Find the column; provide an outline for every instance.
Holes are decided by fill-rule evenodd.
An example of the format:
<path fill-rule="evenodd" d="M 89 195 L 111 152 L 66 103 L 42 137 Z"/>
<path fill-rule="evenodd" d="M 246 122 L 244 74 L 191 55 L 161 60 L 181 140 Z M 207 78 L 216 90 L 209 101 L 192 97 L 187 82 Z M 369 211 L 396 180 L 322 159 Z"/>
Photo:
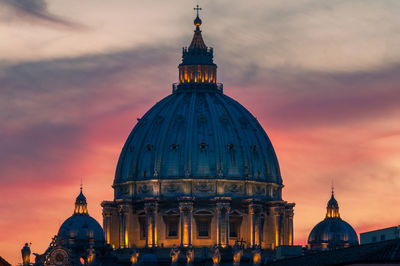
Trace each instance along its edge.
<path fill-rule="evenodd" d="M 187 247 L 188 246 L 192 243 L 191 226 L 192 215 L 193 209 L 193 202 L 191 201 L 183 201 L 179 203 L 180 214 L 181 222 L 181 246 Z"/>
<path fill-rule="evenodd" d="M 152 215 L 152 247 L 155 247 L 157 245 L 156 240 L 156 219 L 155 210 L 153 210 Z"/>
<path fill-rule="evenodd" d="M 225 209 L 225 245 L 228 246 L 229 246 L 229 220 L 230 208 L 228 207 L 226 208 Z"/>
<path fill-rule="evenodd" d="M 184 242 L 184 213 L 183 208 L 180 207 L 180 223 L 181 227 L 180 234 L 181 238 L 180 236 L 180 246 L 183 246 Z"/>
<path fill-rule="evenodd" d="M 250 241 L 252 246 L 259 245 L 261 244 L 261 215 L 262 207 L 260 204 L 251 203 L 249 206 L 250 222 L 251 226 L 250 231 L 251 241 Z"/>
<path fill-rule="evenodd" d="M 216 206 L 218 221 L 218 227 L 217 244 L 220 246 L 225 247 L 229 246 L 229 219 L 230 207 L 230 203 L 225 200 L 227 199 L 221 199 L 225 201 L 223 201 L 217 202 Z"/>
<path fill-rule="evenodd" d="M 221 217 L 222 219 L 221 214 L 221 207 L 217 206 L 217 223 L 218 221 L 217 228 L 217 242 L 218 246 L 221 246 L 221 228 L 222 230 L 221 226 L 222 224 Z"/>
<path fill-rule="evenodd" d="M 261 247 L 262 235 L 262 219 L 260 211 L 258 214 L 257 220 L 258 234 L 257 245 L 260 245 Z"/>
<path fill-rule="evenodd" d="M 146 212 L 145 221 L 145 246 L 148 247 L 149 247 L 149 221 L 150 223 L 149 218 L 149 214 L 146 210 L 145 214 Z"/>
<path fill-rule="evenodd" d="M 285 223 L 286 227 L 285 232 L 285 240 L 286 238 L 285 244 L 288 245 L 293 245 L 293 217 L 294 213 L 293 212 L 293 208 L 290 208 L 290 207 L 286 209 L 285 216 Z"/>
<path fill-rule="evenodd" d="M 146 223 L 146 247 L 156 247 L 157 245 L 157 227 L 156 223 L 157 207 L 157 202 L 153 201 L 151 201 L 145 203 Z"/>
<path fill-rule="evenodd" d="M 278 207 L 275 209 L 276 227 L 276 234 L 277 232 L 276 241 L 276 247 L 282 245 L 283 245 L 284 222 L 283 215 L 282 211 L 283 213 L 282 207 Z"/>
<path fill-rule="evenodd" d="M 103 207 L 103 223 L 105 239 L 107 244 L 111 244 L 111 223 L 112 213 L 112 209 L 105 207 Z"/>
<path fill-rule="evenodd" d="M 249 210 L 250 220 L 250 240 L 251 246 L 254 246 L 255 244 L 255 214 L 253 206 L 251 206 Z"/>
<path fill-rule="evenodd" d="M 127 216 L 129 209 L 128 205 L 124 204 L 123 205 L 119 205 L 119 244 L 120 248 L 127 248 L 128 246 L 128 241 L 127 222 Z"/>
<path fill-rule="evenodd" d="M 191 229 L 192 221 L 192 213 L 193 209 L 190 209 L 188 215 L 188 245 L 190 246 L 192 243 L 192 227 Z"/>

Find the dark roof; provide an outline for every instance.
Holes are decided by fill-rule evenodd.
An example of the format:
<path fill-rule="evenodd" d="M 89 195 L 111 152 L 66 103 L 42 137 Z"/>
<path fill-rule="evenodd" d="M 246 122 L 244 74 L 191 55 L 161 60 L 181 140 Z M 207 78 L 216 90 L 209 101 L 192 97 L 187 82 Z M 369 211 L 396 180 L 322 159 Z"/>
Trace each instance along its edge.
<path fill-rule="evenodd" d="M 11 266 L 11 264 L 9 263 L 4 259 L 0 256 L 0 266 Z"/>
<path fill-rule="evenodd" d="M 334 208 L 338 209 L 339 208 L 338 203 L 334 196 L 333 191 L 330 199 L 327 204 L 327 208 Z"/>
<path fill-rule="evenodd" d="M 288 259 L 281 260 L 267 264 L 268 265 L 299 265 L 297 266 L 305 265 L 309 266 L 330 265 L 343 265 L 353 263 L 400 263 L 400 238 L 395 240 L 392 240 L 363 245 L 316 253 Z"/>

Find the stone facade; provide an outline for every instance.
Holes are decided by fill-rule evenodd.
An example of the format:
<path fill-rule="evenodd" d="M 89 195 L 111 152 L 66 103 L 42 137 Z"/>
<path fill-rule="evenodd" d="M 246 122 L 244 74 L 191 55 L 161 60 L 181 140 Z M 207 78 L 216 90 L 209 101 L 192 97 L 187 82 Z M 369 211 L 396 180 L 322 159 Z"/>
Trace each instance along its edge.
<path fill-rule="evenodd" d="M 281 200 L 281 191 L 282 187 L 272 183 L 249 181 L 236 181 L 219 179 L 209 180 L 186 180 L 155 180 L 131 182 L 121 185 L 115 186 L 117 201 L 103 201 L 103 219 L 106 242 L 116 248 L 130 248 L 135 246 L 139 248 L 152 247 L 194 246 L 198 247 L 218 245 L 222 247 L 233 246 L 236 241 L 244 241 L 249 248 L 260 244 L 262 248 L 273 249 L 278 245 L 293 245 L 293 204 Z"/>

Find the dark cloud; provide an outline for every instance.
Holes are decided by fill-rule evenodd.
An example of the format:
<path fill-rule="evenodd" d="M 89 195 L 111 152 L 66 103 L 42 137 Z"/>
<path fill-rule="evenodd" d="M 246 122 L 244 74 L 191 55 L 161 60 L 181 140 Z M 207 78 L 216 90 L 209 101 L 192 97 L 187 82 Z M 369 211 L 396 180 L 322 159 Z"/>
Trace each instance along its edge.
<path fill-rule="evenodd" d="M 114 120 L 127 110 L 132 111 L 132 116 L 120 133 L 126 136 L 133 125 L 142 105 L 150 106 L 159 98 L 154 95 L 168 95 L 172 89 L 164 84 L 173 83 L 175 67 L 169 67 L 174 64 L 169 54 L 156 48 L 137 48 L 139 49 L 103 54 L 95 54 L 72 58 L 64 58 L 34 62 L 26 62 L 13 65 L 3 64 L 0 68 L 0 123 L 3 125 L 0 130 L 0 169 L 10 174 L 3 176 L 3 181 L 17 182 L 22 179 L 55 181 L 63 176 L 57 173 L 62 168 L 69 167 L 72 162 L 78 160 L 89 150 L 93 140 L 102 136 L 102 132 L 93 132 L 92 129 L 99 120 L 104 120 L 109 116 Z"/>
<path fill-rule="evenodd" d="M 271 126 L 288 128 L 307 127 L 317 127 L 323 125 L 345 125 L 349 123 L 368 121 L 389 117 L 394 114 L 400 112 L 400 107 L 398 103 L 400 99 L 400 65 L 394 65 L 369 71 L 345 73 L 338 73 L 303 71 L 299 69 L 266 69 L 256 65 L 250 65 L 241 68 L 243 74 L 231 74 L 223 69 L 226 91 L 231 87 L 232 94 L 238 98 L 243 97 L 243 93 L 250 95 L 257 95 L 257 97 L 246 96 L 243 103 L 251 107 L 255 114 L 263 114 L 263 118 Z M 231 72 L 235 72 L 233 66 Z M 227 63 L 231 68 L 231 63 Z"/>
<path fill-rule="evenodd" d="M 54 26 L 61 27 L 77 29 L 81 29 L 85 28 L 84 26 L 74 22 L 68 20 L 53 14 L 48 11 L 47 4 L 46 0 L 0 0 L 0 6 L 4 7 L 5 14 L 0 14 L 0 19 L 7 21 L 19 21 L 32 22 Z"/>
<path fill-rule="evenodd" d="M 143 47 L 137 49 L 115 52 L 107 54 L 94 54 L 71 58 L 65 58 L 0 66 L 0 84 L 2 88 L 0 100 L 0 121 L 3 125 L 0 131 L 0 156 L 1 168 L 13 171 L 10 167 L 33 158 L 39 158 L 38 162 L 54 161 L 61 164 L 64 158 L 74 157 L 73 153 L 83 149 L 90 141 L 87 135 L 93 125 L 93 121 L 101 121 L 105 116 L 118 117 L 120 112 L 132 111 L 131 119 L 121 135 L 123 140 L 129 129 L 134 124 L 136 117 L 142 114 L 154 103 L 170 93 L 169 85 L 176 80 L 176 66 L 180 55 L 177 49 L 165 47 Z M 291 128 L 289 129 L 340 125 L 385 117 L 399 110 L 400 93 L 397 85 L 400 84 L 400 66 L 394 66 L 368 73 L 335 74 L 311 72 L 303 72 L 299 69 L 275 70 L 264 69 L 256 65 L 246 66 L 239 66 L 245 75 L 234 75 L 236 66 L 225 60 L 219 63 L 225 85 L 225 92 L 238 100 L 253 112 L 268 129 Z M 33 169 L 39 169 L 39 165 L 31 164 Z"/>

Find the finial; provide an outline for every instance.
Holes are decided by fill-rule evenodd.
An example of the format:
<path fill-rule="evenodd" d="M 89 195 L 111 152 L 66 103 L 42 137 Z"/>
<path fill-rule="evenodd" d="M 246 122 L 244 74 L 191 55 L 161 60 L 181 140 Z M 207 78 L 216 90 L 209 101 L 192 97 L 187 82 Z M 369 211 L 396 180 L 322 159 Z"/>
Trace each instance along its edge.
<path fill-rule="evenodd" d="M 195 8 L 193 9 L 197 12 L 197 16 L 194 21 L 194 25 L 198 27 L 202 24 L 202 22 L 200 18 L 199 17 L 199 10 L 202 10 L 202 8 L 200 8 L 198 4 L 197 4 Z"/>
<path fill-rule="evenodd" d="M 80 190 L 81 194 L 82 192 L 82 182 L 83 184 L 82 179 L 84 178 L 81 177 Z"/>
<path fill-rule="evenodd" d="M 195 8 L 193 9 L 197 11 L 197 18 L 199 15 L 199 10 L 202 10 L 202 8 L 200 8 L 198 4 L 197 4 Z"/>
<path fill-rule="evenodd" d="M 332 180 L 331 191 L 333 197 L 334 193 L 334 182 L 332 178 Z"/>

